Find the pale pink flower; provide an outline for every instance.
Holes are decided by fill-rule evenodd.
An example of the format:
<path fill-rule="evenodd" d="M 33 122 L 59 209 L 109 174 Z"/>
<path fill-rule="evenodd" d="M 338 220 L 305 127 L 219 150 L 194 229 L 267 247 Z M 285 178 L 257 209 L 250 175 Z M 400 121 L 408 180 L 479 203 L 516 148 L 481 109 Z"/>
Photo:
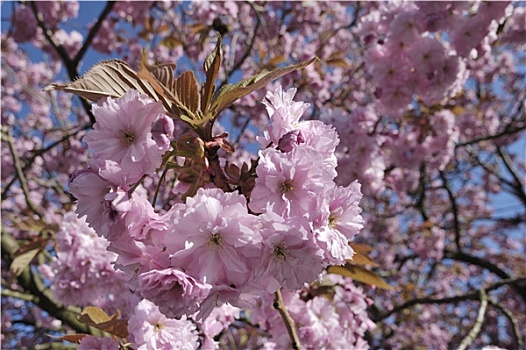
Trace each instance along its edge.
<path fill-rule="evenodd" d="M 280 215 L 302 216 L 314 210 L 317 197 L 322 193 L 323 189 L 332 179 L 323 176 L 323 159 L 320 154 L 310 147 L 300 144 L 287 154 L 271 148 L 259 152 L 260 158 L 259 163 L 256 169 L 257 177 L 255 186 L 252 191 L 249 206 L 253 212 L 260 213 L 272 211 Z"/>
<path fill-rule="evenodd" d="M 93 349 L 102 350 L 118 350 L 119 346 L 118 342 L 114 339 L 110 337 L 98 337 L 90 335 L 87 335 L 82 338 L 76 350 L 95 350 Z"/>
<path fill-rule="evenodd" d="M 296 88 L 292 88 L 284 92 L 280 86 L 273 92 L 267 92 L 266 98 L 263 102 L 266 106 L 271 122 L 268 131 L 264 131 L 264 136 L 261 141 L 263 143 L 267 143 L 271 142 L 277 145 L 279 141 L 286 133 L 295 129 L 299 120 L 305 111 L 309 106 L 309 104 L 302 102 L 294 102 L 293 99 L 296 92 Z"/>
<path fill-rule="evenodd" d="M 184 316 L 180 320 L 168 318 L 160 312 L 157 306 L 148 300 L 142 300 L 135 309 L 135 314 L 129 319 L 128 328 L 134 349 L 141 350 L 171 350 L 175 349 L 188 350 L 197 349 L 199 345 L 198 340 L 198 336 L 195 325 Z"/>
<path fill-rule="evenodd" d="M 165 235 L 165 244 L 168 252 L 171 256 L 172 266 L 180 269 L 202 283 L 208 283 L 215 287 L 210 293 L 217 291 L 219 287 L 232 287 L 238 295 L 243 289 L 260 254 L 259 241 L 260 243 L 259 224 L 257 217 L 248 213 L 245 198 L 237 193 L 225 193 L 218 189 L 204 189 L 200 188 L 194 197 L 188 198 L 184 209 L 179 208 L 181 216 L 173 215 L 171 225 L 173 231 Z M 225 297 L 231 298 L 231 291 L 225 291 Z"/>
<path fill-rule="evenodd" d="M 162 270 L 151 270 L 138 276 L 138 284 L 140 293 L 146 298 L 157 305 L 162 313 L 168 317 L 174 318 L 178 318 L 184 315 L 189 315 L 198 311 L 200 304 L 208 295 L 211 286 L 208 284 L 198 283 L 195 279 L 181 271 L 173 268 L 169 268 Z"/>
<path fill-rule="evenodd" d="M 256 273 L 268 292 L 272 293 L 283 287 L 289 290 L 295 290 L 299 288 L 305 283 L 309 283 L 319 278 L 323 268 L 322 263 L 322 252 L 313 242 L 312 236 L 308 222 L 305 218 L 299 217 L 287 220 L 271 212 L 262 215 L 263 225 L 262 232 L 264 249 L 260 264 Z"/>
<path fill-rule="evenodd" d="M 76 211 L 80 217 L 86 216 L 86 220 L 89 226 L 95 229 L 98 234 L 104 236 L 108 234 L 114 215 L 113 211 L 110 206 L 105 197 L 114 187 L 112 183 L 104 179 L 97 174 L 97 169 L 89 168 L 88 169 L 79 171 L 73 174 L 70 180 L 69 189 L 70 193 L 74 195 L 77 199 L 77 207 Z M 95 163 L 90 164 L 95 166 Z"/>
<path fill-rule="evenodd" d="M 109 98 L 100 105 L 93 105 L 93 111 L 96 121 L 94 128 L 84 139 L 94 152 L 94 157 L 117 162 L 121 167 L 128 182 L 132 183 L 140 179 L 142 175 L 152 173 L 161 163 L 163 154 L 170 145 L 164 141 L 157 142 L 153 139 L 152 126 L 159 118 L 163 118 L 164 112 L 162 104 L 151 99 L 135 90 L 129 90 L 122 98 L 116 99 Z M 158 125 L 154 131 L 158 133 Z"/>

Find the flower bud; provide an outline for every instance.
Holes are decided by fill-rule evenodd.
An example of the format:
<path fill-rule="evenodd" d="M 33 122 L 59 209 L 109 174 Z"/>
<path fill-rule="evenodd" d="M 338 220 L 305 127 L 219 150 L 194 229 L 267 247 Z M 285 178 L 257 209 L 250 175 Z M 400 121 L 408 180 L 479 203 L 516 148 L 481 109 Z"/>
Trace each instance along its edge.
<path fill-rule="evenodd" d="M 292 150 L 295 146 L 296 145 L 303 143 L 305 143 L 305 139 L 301 131 L 299 130 L 294 130 L 287 133 L 283 136 L 281 138 L 279 141 L 278 146 L 279 150 L 286 153 L 292 151 Z"/>

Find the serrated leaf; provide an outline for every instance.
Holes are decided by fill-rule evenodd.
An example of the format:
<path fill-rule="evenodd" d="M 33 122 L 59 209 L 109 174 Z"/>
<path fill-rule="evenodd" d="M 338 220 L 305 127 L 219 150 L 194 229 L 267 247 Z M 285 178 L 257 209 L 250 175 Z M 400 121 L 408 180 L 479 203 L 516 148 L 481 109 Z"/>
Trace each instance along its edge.
<path fill-rule="evenodd" d="M 148 82 L 153 88 L 158 96 L 158 100 L 162 101 L 168 114 L 176 117 L 180 117 L 182 111 L 191 116 L 193 114 L 179 99 L 176 92 L 174 90 L 175 84 L 171 86 L 171 80 L 167 72 L 167 68 L 171 66 L 170 64 L 166 65 L 150 66 L 147 61 L 146 53 L 144 51 L 140 63 L 140 69 L 137 73 L 138 77 Z M 169 81 L 165 81 L 163 82 L 170 85 L 170 86 L 166 86 L 154 76 L 152 72 L 160 74 L 159 68 L 161 68 L 163 74 L 163 78 L 170 79 Z"/>
<path fill-rule="evenodd" d="M 217 96 L 213 98 L 211 110 L 214 114 L 214 118 L 222 111 L 229 106 L 235 101 L 265 86 L 266 84 L 287 74 L 297 70 L 302 69 L 318 59 L 315 57 L 309 60 L 293 65 L 282 68 L 278 68 L 274 70 L 260 73 L 233 85 L 226 85 L 219 91 Z"/>
<path fill-rule="evenodd" d="M 219 33 L 217 36 L 217 41 L 216 45 L 214 49 L 206 58 L 203 64 L 204 69 L 206 77 L 205 81 L 201 89 L 201 111 L 205 114 L 208 110 L 212 96 L 215 90 L 215 83 L 220 67 L 222 59 L 221 45 L 222 45 L 221 35 Z"/>
<path fill-rule="evenodd" d="M 116 314 L 110 317 L 102 309 L 95 307 L 86 307 L 82 312 L 78 321 L 103 331 L 121 338 L 126 338 L 128 335 L 127 320 L 119 319 L 120 314 Z"/>
<path fill-rule="evenodd" d="M 393 290 L 393 287 L 387 284 L 382 278 L 372 271 L 366 269 L 362 267 L 356 265 L 352 265 L 348 263 L 344 266 L 331 266 L 327 268 L 327 272 L 333 274 L 337 274 L 342 276 L 351 278 L 356 281 L 366 284 L 375 286 L 382 289 Z"/>
<path fill-rule="evenodd" d="M 67 92 L 75 94 L 90 101 L 97 102 L 104 97 L 121 98 L 129 89 L 135 89 L 149 96 L 158 101 L 160 97 L 148 82 L 142 81 L 126 62 L 119 60 L 109 60 L 100 62 L 94 66 L 82 77 L 72 82 L 65 84 L 50 84 L 43 89 L 46 91 L 55 90 Z"/>
<path fill-rule="evenodd" d="M 198 85 L 193 72 L 189 71 L 185 71 L 176 81 L 175 86 L 175 90 L 176 94 L 183 105 L 189 109 L 190 111 L 195 113 L 199 107 L 199 96 Z"/>
<path fill-rule="evenodd" d="M 45 247 L 47 243 L 47 239 L 43 238 L 40 238 L 36 240 L 24 245 L 17 250 L 14 255 L 15 256 L 10 266 L 10 270 L 15 278 L 19 276 L 31 262 Z"/>
<path fill-rule="evenodd" d="M 173 92 L 175 88 L 175 84 L 176 78 L 175 80 L 174 72 L 177 66 L 175 63 L 167 63 L 165 64 L 159 64 L 149 68 L 151 74 L 159 83 L 167 88 Z"/>

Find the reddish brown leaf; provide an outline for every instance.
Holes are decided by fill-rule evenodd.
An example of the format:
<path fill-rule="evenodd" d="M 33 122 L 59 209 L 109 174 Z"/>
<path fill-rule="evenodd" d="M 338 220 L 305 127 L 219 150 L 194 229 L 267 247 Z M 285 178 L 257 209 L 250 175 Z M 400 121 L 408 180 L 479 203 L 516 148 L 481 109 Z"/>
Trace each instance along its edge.
<path fill-rule="evenodd" d="M 116 314 L 110 317 L 102 309 L 95 307 L 86 307 L 82 312 L 79 318 L 79 322 L 81 322 L 111 334 L 121 338 L 126 338 L 128 335 L 127 320 L 117 319 L 120 315 Z"/>
<path fill-rule="evenodd" d="M 208 110 L 211 100 L 213 94 L 215 90 L 215 82 L 220 68 L 222 57 L 221 47 L 222 43 L 221 36 L 219 33 L 217 36 L 217 41 L 216 45 L 214 49 L 206 58 L 204 62 L 203 66 L 206 76 L 205 82 L 202 86 L 201 91 L 201 111 L 205 114 Z"/>
<path fill-rule="evenodd" d="M 189 71 L 186 71 L 176 80 L 175 85 L 175 91 L 181 103 L 192 112 L 196 112 L 199 106 L 199 98 L 198 85 L 193 72 Z"/>
<path fill-rule="evenodd" d="M 56 337 L 50 335 L 50 337 L 57 340 L 58 341 L 66 341 L 74 343 L 79 344 L 82 339 L 89 334 L 67 334 L 67 335 Z"/>
<path fill-rule="evenodd" d="M 357 243 L 349 242 L 349 246 L 356 252 L 362 253 L 365 254 L 371 252 L 373 248 L 367 245 Z"/>

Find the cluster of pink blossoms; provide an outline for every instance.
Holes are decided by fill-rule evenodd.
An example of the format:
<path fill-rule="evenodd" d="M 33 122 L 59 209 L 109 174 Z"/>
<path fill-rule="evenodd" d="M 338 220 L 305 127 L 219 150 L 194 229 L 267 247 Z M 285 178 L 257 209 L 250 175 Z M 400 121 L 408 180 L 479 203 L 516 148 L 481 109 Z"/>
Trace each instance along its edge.
<path fill-rule="evenodd" d="M 376 86 L 375 93 L 380 102 L 378 107 L 387 114 L 398 116 L 402 114 L 416 94 L 426 104 L 432 104 L 440 101 L 443 97 L 457 93 L 467 78 L 464 58 L 481 51 L 482 41 L 489 36 L 496 37 L 497 24 L 494 20 L 500 20 L 510 2 L 418 2 L 416 3 L 390 3 L 381 6 L 381 11 L 371 13 L 363 19 L 357 32 L 368 47 L 366 54 L 369 69 Z M 449 41 L 438 40 L 445 33 Z M 469 15 L 476 12 L 476 16 Z"/>
<path fill-rule="evenodd" d="M 126 317 L 130 314 L 133 308 L 138 301 L 136 296 L 129 291 L 124 285 L 125 276 L 122 272 L 114 270 L 111 261 L 115 260 L 116 255 L 106 250 L 108 243 L 104 238 L 98 237 L 94 230 L 88 227 L 84 219 L 79 219 L 73 212 L 65 214 L 60 224 L 60 229 L 56 234 L 57 248 L 57 254 L 50 265 L 39 265 L 39 271 L 47 278 L 53 281 L 50 288 L 55 298 L 60 302 L 66 305 L 95 306 L 102 308 L 109 313 L 113 313 L 119 310 Z"/>
<path fill-rule="evenodd" d="M 354 182 L 347 187 L 336 186 L 333 180 L 336 175 L 336 158 L 334 153 L 339 140 L 335 130 L 319 121 L 299 121 L 308 104 L 293 101 L 295 89 L 284 92 L 280 87 L 273 93 L 268 93 L 266 102 L 271 122 L 261 141 L 267 147 L 260 151 L 255 185 L 248 199 L 237 192 L 225 192 L 210 184 L 182 203 L 177 203 L 164 213 L 157 213 L 148 200 L 143 187 L 133 185 L 144 176 L 152 174 L 162 163 L 163 154 L 169 149 L 174 128 L 172 120 L 162 113 L 162 105 L 132 90 L 118 100 L 109 99 L 93 107 L 96 122 L 93 129 L 84 139 L 94 152 L 89 169 L 77 172 L 71 179 L 70 192 L 78 199 L 77 212 L 102 236 L 110 242 L 109 249 L 117 254 L 116 266 L 127 274 L 129 286 L 142 297 L 156 304 L 165 316 L 178 318 L 197 313 L 197 319 L 206 319 L 215 308 L 225 303 L 244 308 L 253 308 L 260 296 L 272 293 L 281 288 L 294 291 L 319 278 L 324 268 L 330 265 L 340 265 L 352 257 L 353 252 L 348 243 L 363 226 L 358 204 L 361 196 L 359 183 Z"/>
<path fill-rule="evenodd" d="M 288 311 L 298 326 L 298 336 L 302 345 L 309 349 L 369 349 L 369 344 L 364 339 L 365 333 L 375 328 L 375 324 L 369 319 L 367 308 L 373 301 L 366 297 L 362 289 L 354 285 L 351 280 L 337 275 L 326 275 L 320 285 L 307 285 L 298 293 L 283 292 L 284 301 Z M 291 343 L 284 324 L 273 307 L 273 299 L 271 295 L 265 295 L 258 303 L 258 307 L 251 312 L 250 317 L 253 322 L 258 324 L 261 330 L 265 331 L 270 336 L 259 340 L 264 349 L 291 349 Z M 321 292 L 327 286 L 334 286 L 334 293 L 329 297 Z"/>

